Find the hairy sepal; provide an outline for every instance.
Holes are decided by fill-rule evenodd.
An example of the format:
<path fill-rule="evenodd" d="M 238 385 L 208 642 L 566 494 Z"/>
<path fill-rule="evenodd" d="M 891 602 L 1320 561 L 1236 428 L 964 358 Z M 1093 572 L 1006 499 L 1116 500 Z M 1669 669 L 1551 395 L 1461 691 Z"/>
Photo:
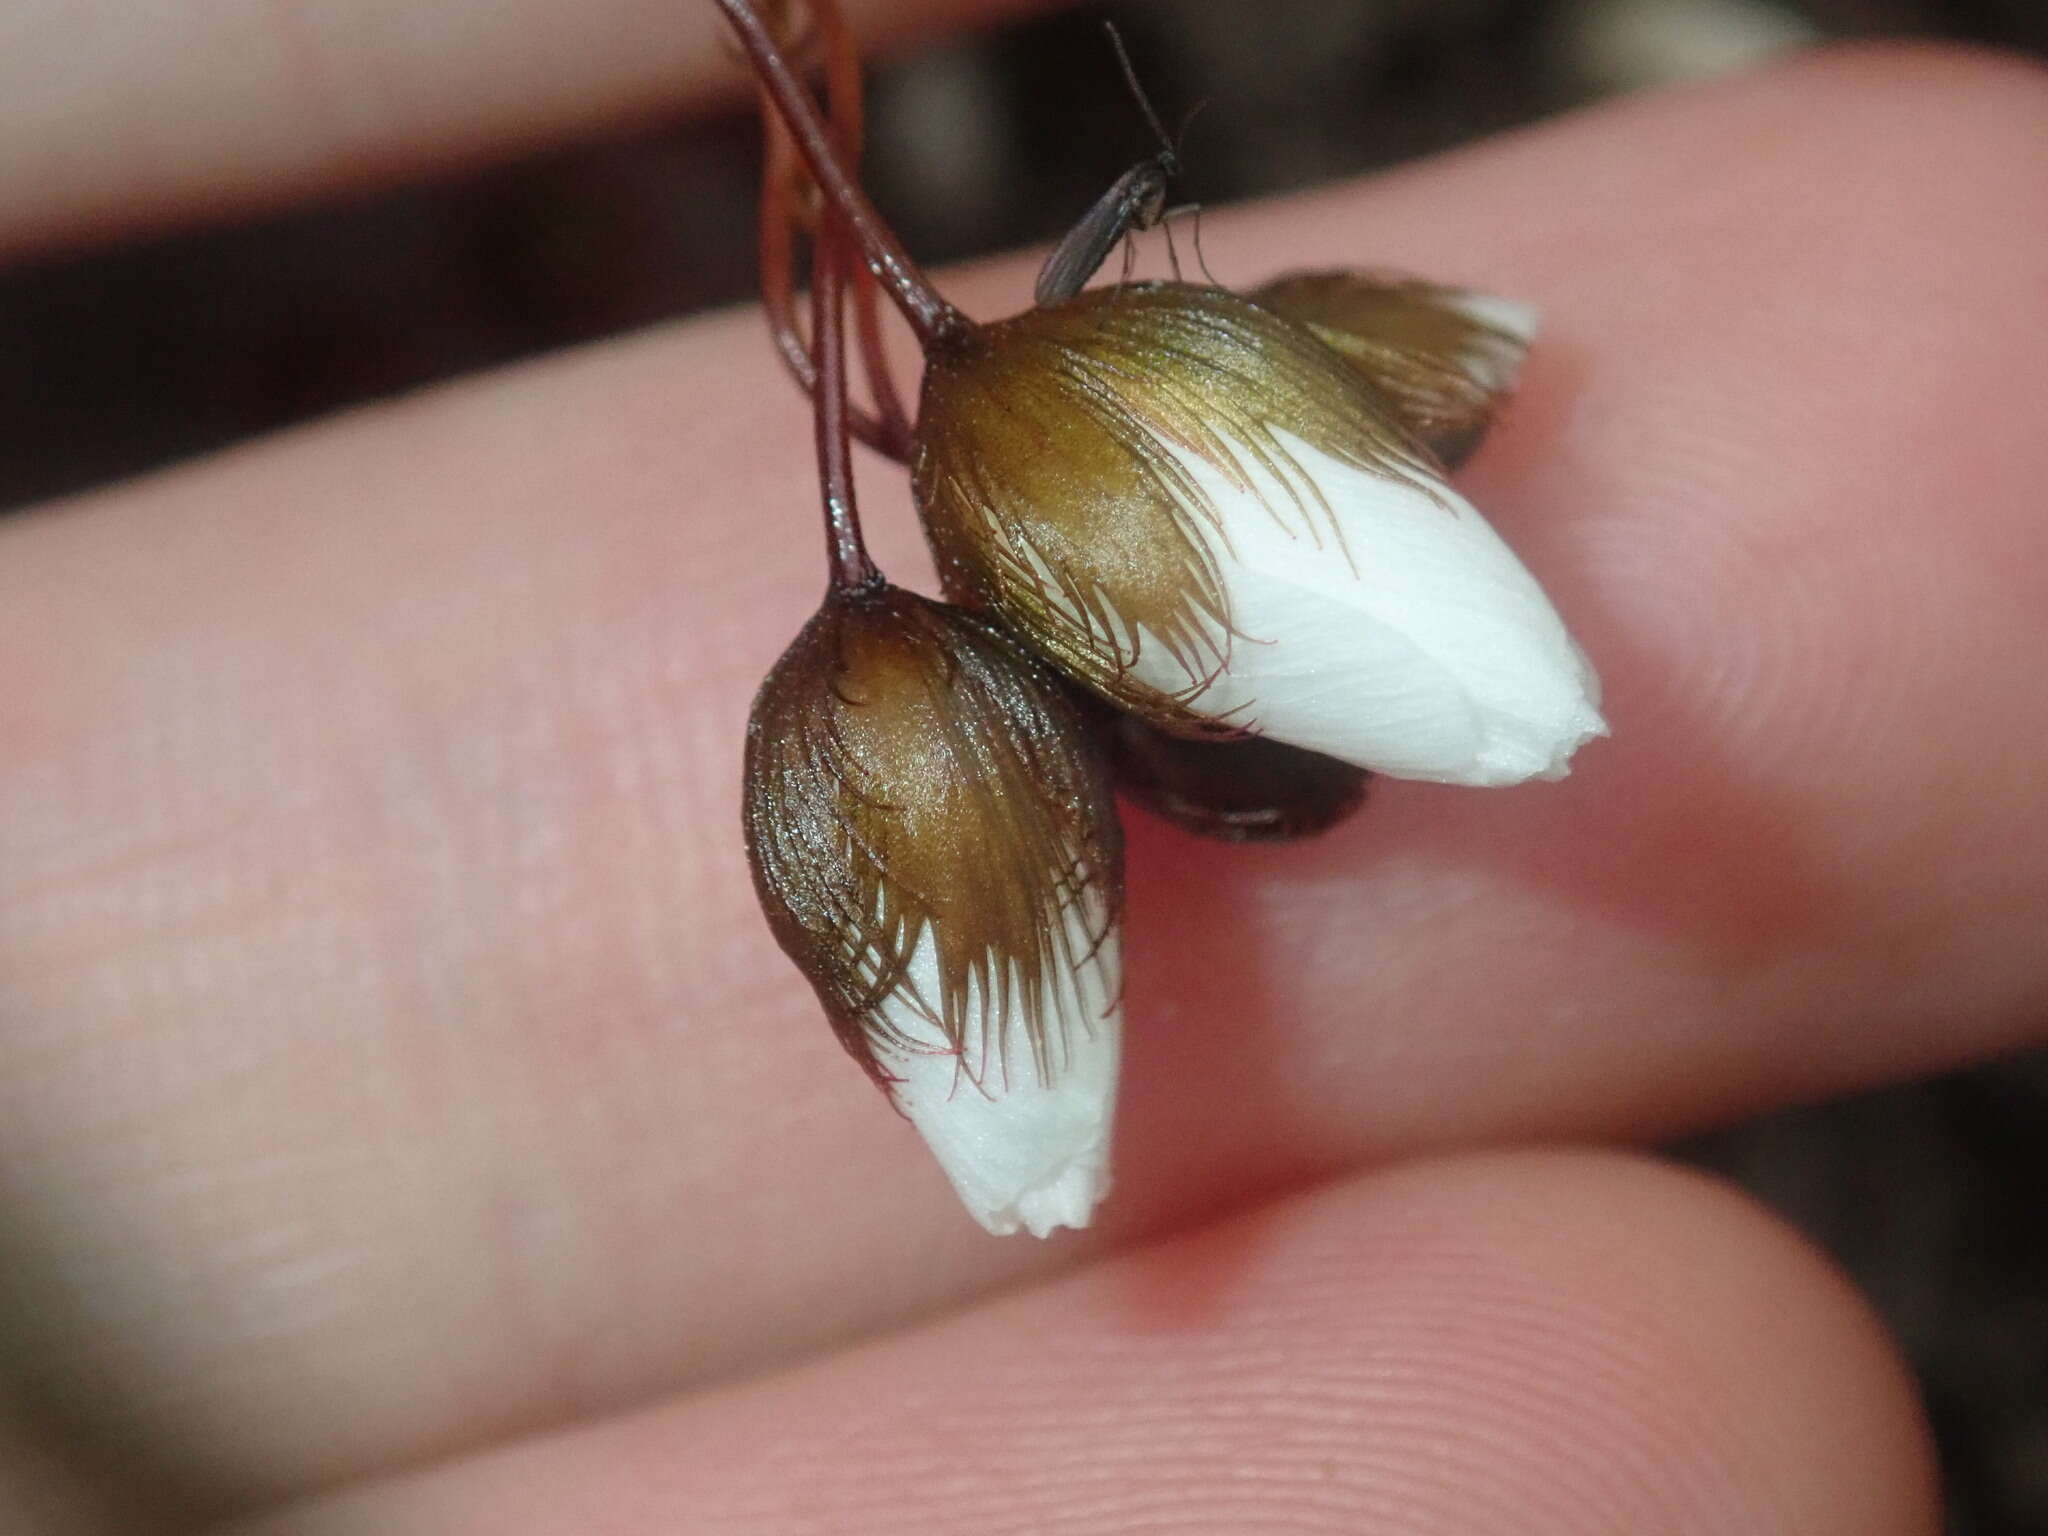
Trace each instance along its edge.
<path fill-rule="evenodd" d="M 1428 491 L 1439 466 L 1356 373 L 1306 330 L 1224 290 L 1163 282 L 1101 289 L 982 328 L 928 358 L 913 469 L 914 490 L 950 596 L 993 609 L 1070 675 L 1161 728 L 1185 735 L 1236 735 L 1246 727 L 1195 705 L 1208 680 L 1227 666 L 1233 637 L 1227 592 L 1230 508 L 1185 468 L 1197 458 L 1230 490 L 1250 494 L 1260 472 L 1282 484 L 1294 514 L 1341 559 L 1341 535 L 1314 485 L 1292 470 L 1282 431 L 1312 443 L 1334 458 Z M 1164 652 L 1187 681 L 1162 688 L 1140 673 L 1146 651 Z"/>
<path fill-rule="evenodd" d="M 1078 681 L 1153 725 L 1182 736 L 1259 734 L 1386 774 L 1474 786 L 1561 777 L 1578 746 L 1604 732 L 1597 679 L 1539 586 L 1361 371 L 1304 327 L 1217 289 L 1158 284 L 1100 291 L 1000 323 L 929 359 L 915 488 L 950 591 L 990 608 Z"/>
<path fill-rule="evenodd" d="M 1249 292 L 1249 299 L 1305 327 L 1353 365 L 1386 402 L 1390 409 L 1449 469 L 1459 466 L 1476 448 L 1514 384 L 1539 326 L 1535 308 L 1520 302 L 1394 273 L 1338 270 L 1290 273 Z"/>
<path fill-rule="evenodd" d="M 973 1214 L 994 1232 L 1081 1224 L 1104 1187 L 1117 1064 L 1122 847 L 1111 791 L 1098 753 L 1055 677 L 991 624 L 958 609 L 886 586 L 863 594 L 833 593 L 774 668 L 756 700 L 748 734 L 744 820 L 756 888 L 775 937 L 811 983 L 843 1044 L 925 1136 Z"/>

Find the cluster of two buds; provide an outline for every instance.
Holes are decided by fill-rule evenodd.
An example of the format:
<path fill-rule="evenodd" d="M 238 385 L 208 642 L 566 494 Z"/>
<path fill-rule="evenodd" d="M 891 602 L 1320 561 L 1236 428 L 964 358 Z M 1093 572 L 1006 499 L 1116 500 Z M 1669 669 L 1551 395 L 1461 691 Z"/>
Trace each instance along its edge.
<path fill-rule="evenodd" d="M 973 324 L 938 296 L 865 202 L 835 139 L 750 3 L 720 0 L 821 195 L 808 364 L 835 556 L 828 598 L 764 683 L 749 727 L 745 817 L 757 888 L 776 937 L 812 983 L 842 1041 L 923 1135 L 972 1214 L 995 1233 L 1085 1225 L 1106 1187 L 1119 1050 L 1122 853 L 1115 787 L 1196 830 L 1243 837 L 1313 830 L 1351 806 L 1366 771 L 1473 786 L 1555 777 L 1602 724 L 1594 675 L 1533 578 L 1445 476 L 1473 448 L 1520 365 L 1534 321 L 1519 305 L 1410 280 L 1331 272 L 1284 279 L 1245 295 L 1176 281 L 1073 291 L 999 323 Z M 858 261 L 886 288 L 924 345 L 925 381 L 903 455 L 949 602 L 937 603 L 887 584 L 861 551 L 848 465 L 840 279 Z"/>

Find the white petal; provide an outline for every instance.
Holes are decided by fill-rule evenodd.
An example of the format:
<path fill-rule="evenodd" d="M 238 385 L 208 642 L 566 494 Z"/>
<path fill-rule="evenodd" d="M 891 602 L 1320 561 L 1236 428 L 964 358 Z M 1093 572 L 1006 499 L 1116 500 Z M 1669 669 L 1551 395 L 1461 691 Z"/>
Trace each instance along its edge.
<path fill-rule="evenodd" d="M 1023 1228 L 1042 1238 L 1058 1227 L 1084 1228 L 1108 1187 L 1110 1147 L 1120 1052 L 1119 954 L 1115 933 L 1088 954 L 1095 910 L 1069 909 L 1066 939 L 1080 963 L 1058 976 L 1046 999 L 1047 1072 L 1042 1080 L 1017 1008 L 1009 1020 L 990 1019 L 985 1033 L 979 1019 L 979 996 L 970 996 L 970 1031 L 963 1050 L 955 1053 L 907 994 L 931 1001 L 939 997 L 936 947 L 927 933 L 913 954 L 903 990 L 879 1009 L 884 1022 L 924 1049 L 879 1045 L 875 1052 L 883 1067 L 900 1079 L 889 1086 L 894 1100 L 921 1133 L 972 1216 L 990 1232 L 1003 1236 Z"/>
<path fill-rule="evenodd" d="M 1505 391 L 1513 382 L 1540 328 L 1540 312 L 1529 303 L 1470 290 L 1444 290 L 1435 297 L 1440 304 L 1512 339 L 1505 343 L 1497 337 L 1482 336 L 1465 349 L 1460 361 L 1468 375 L 1483 388 L 1495 393 Z"/>
<path fill-rule="evenodd" d="M 1178 451 L 1182 466 L 1216 506 L 1227 546 L 1220 563 L 1236 637 L 1226 640 L 1227 666 L 1193 701 L 1200 712 L 1390 775 L 1468 785 L 1500 785 L 1563 776 L 1576 748 L 1605 732 L 1594 674 L 1535 580 L 1473 507 L 1442 483 L 1418 484 L 1351 468 L 1284 432 L 1277 434 L 1305 483 L 1291 490 L 1249 450 L 1237 454 L 1253 485 L 1247 494 L 1202 458 Z M 1197 681 L 1159 645 L 1146 644 L 1132 670 L 1143 681 L 1170 691 Z"/>
<path fill-rule="evenodd" d="M 1533 343 L 1540 328 L 1540 312 L 1530 303 L 1472 290 L 1450 289 L 1436 295 L 1438 302 L 1481 324 L 1506 333 L 1526 347 Z"/>

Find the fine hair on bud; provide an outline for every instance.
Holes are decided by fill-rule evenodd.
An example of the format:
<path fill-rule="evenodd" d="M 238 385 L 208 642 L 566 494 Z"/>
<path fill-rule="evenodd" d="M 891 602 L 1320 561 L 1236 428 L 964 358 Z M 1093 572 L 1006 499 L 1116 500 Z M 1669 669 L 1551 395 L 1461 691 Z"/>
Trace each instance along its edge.
<path fill-rule="evenodd" d="M 1156 727 L 1188 737 L 1258 735 L 1390 775 L 1473 786 L 1562 777 L 1578 747 L 1605 732 L 1596 675 L 1534 577 L 1478 511 L 1448 483 L 1442 462 L 1366 372 L 1304 325 L 1221 289 L 1158 283 L 1099 290 L 949 339 L 929 350 L 912 479 L 949 595 L 995 614 L 1074 679 Z"/>
<path fill-rule="evenodd" d="M 1454 468 L 1473 452 L 1520 370 L 1537 327 L 1536 311 L 1526 304 L 1393 273 L 1322 270 L 1288 274 L 1249 292 L 1248 298 L 1305 327 L 1355 365 L 1401 419 L 1447 467 Z"/>
<path fill-rule="evenodd" d="M 1357 372 L 1306 329 L 1224 290 L 1174 283 L 1143 283 L 1083 292 L 1071 301 L 977 328 L 927 356 L 913 483 L 949 596 L 992 607 L 1072 676 L 1163 729 L 1189 735 L 1234 735 L 1258 722 L 1217 718 L 1188 706 L 1228 664 L 1237 631 L 1225 587 L 1230 538 L 1216 494 L 1188 465 L 1197 460 L 1233 492 L 1254 495 L 1255 479 L 1281 487 L 1284 504 L 1267 508 L 1291 533 L 1343 563 L 1352 556 L 1314 477 L 1301 469 L 1288 436 L 1351 467 L 1404 482 L 1428 495 L 1437 466 L 1428 452 Z M 1147 648 L 1161 647 L 1185 682 L 1164 688 L 1139 674 Z"/>
<path fill-rule="evenodd" d="M 746 747 L 744 825 L 757 891 L 776 938 L 813 985 L 844 1046 L 900 1103 L 904 1064 L 951 1051 L 967 1091 L 1000 1097 L 1015 1079 L 1054 1084 L 1089 1030 L 1114 1030 L 1116 926 L 1121 912 L 1122 842 L 1105 770 L 1084 726 L 1053 675 L 987 621 L 886 584 L 863 591 L 834 590 L 770 673 L 755 702 Z"/>

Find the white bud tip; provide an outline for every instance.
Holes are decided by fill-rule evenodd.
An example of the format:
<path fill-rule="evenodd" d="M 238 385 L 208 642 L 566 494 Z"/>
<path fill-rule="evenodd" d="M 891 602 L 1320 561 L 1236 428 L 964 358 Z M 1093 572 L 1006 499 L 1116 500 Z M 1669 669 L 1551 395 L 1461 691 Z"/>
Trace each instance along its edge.
<path fill-rule="evenodd" d="M 1012 1235 L 1022 1228 L 1041 1240 L 1060 1228 L 1083 1229 L 1090 1224 L 1094 1210 L 1108 1190 L 1107 1146 L 1097 1141 L 1078 1157 L 1065 1162 L 1046 1181 L 1020 1192 L 1002 1206 L 970 1205 L 968 1210 L 984 1228 L 994 1235 Z"/>
<path fill-rule="evenodd" d="M 1444 294 L 1442 301 L 1445 306 L 1465 315 L 1473 321 L 1509 335 L 1526 347 L 1533 343 L 1540 329 L 1540 313 L 1536 307 L 1525 302 L 1469 290 L 1456 290 Z"/>
<path fill-rule="evenodd" d="M 1289 433 L 1275 430 L 1280 456 L 1239 449 L 1242 485 L 1185 448 L 1168 448 L 1214 508 L 1228 555 L 1218 563 L 1235 635 L 1215 641 L 1228 655 L 1222 671 L 1200 679 L 1161 645 L 1142 645 L 1132 671 L 1142 681 L 1170 692 L 1201 684 L 1192 707 L 1279 740 L 1392 776 L 1472 786 L 1498 786 L 1563 777 L 1577 748 L 1606 732 L 1596 675 L 1535 580 L 1479 513 L 1455 491 L 1416 468 L 1363 469 L 1338 461 Z"/>
<path fill-rule="evenodd" d="M 993 1235 L 1010 1235 L 1022 1229 L 1041 1239 L 1059 1228 L 1085 1228 L 1109 1186 L 1109 1161 L 1120 1050 L 1117 939 L 1113 936 L 1088 955 L 1087 922 L 1069 914 L 1069 937 L 1082 962 L 1048 986 L 1044 1007 L 1044 1078 L 1020 1017 L 989 1019 L 985 1039 L 978 996 L 970 996 L 968 1039 L 956 1053 L 909 998 L 938 998 L 936 948 L 927 934 L 914 952 L 899 993 L 879 1009 L 884 1022 L 919 1048 L 878 1045 L 877 1057 L 893 1077 L 891 1096 L 925 1139 L 971 1216 Z"/>

